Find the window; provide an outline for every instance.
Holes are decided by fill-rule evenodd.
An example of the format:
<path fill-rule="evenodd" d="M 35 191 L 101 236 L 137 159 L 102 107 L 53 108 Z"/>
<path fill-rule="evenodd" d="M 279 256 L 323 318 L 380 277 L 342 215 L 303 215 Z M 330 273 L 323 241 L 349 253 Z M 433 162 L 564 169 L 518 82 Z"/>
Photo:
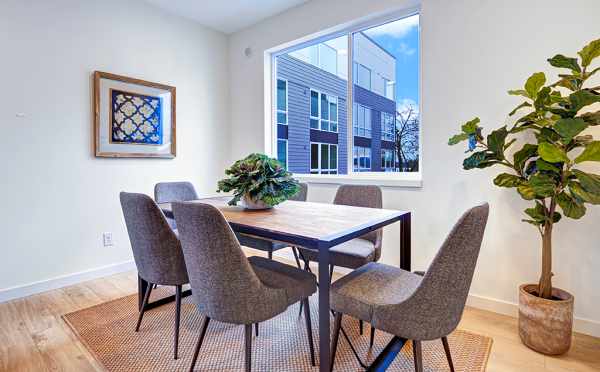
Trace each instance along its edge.
<path fill-rule="evenodd" d="M 338 101 L 337 97 L 321 93 L 315 90 L 311 90 L 310 95 L 310 128 L 320 130 L 334 132 L 338 132 Z"/>
<path fill-rule="evenodd" d="M 277 81 L 277 124 L 287 125 L 287 81 L 279 79 Z"/>
<path fill-rule="evenodd" d="M 354 136 L 358 136 L 367 138 L 371 138 L 372 127 L 371 116 L 371 109 L 360 104 L 354 103 L 353 130 Z"/>
<path fill-rule="evenodd" d="M 271 51 L 272 61 L 270 82 L 272 89 L 267 112 L 272 113 L 268 134 L 272 135 L 267 147 L 272 154 L 286 163 L 290 172 L 299 175 L 317 174 L 316 181 L 333 178 L 319 175 L 350 175 L 360 172 L 370 172 L 374 174 L 356 176 L 364 179 L 383 180 L 390 175 L 383 172 L 419 172 L 420 138 L 419 87 L 420 78 L 419 27 L 419 14 L 381 24 L 351 26 L 341 32 L 339 28 L 329 36 L 322 32 L 314 41 L 299 40 L 297 46 L 288 44 L 275 51 Z M 420 185 L 420 174 L 403 179 Z"/>
<path fill-rule="evenodd" d="M 390 149 L 382 149 L 381 152 L 381 167 L 384 172 L 390 172 L 395 170 L 394 161 L 394 151 Z"/>
<path fill-rule="evenodd" d="M 354 67 L 353 75 L 354 79 L 353 82 L 358 85 L 368 90 L 372 89 L 371 88 L 371 70 L 363 65 L 355 62 Z"/>
<path fill-rule="evenodd" d="M 311 143 L 311 157 L 310 161 L 312 174 L 338 174 L 338 146 L 334 144 L 318 143 Z"/>
<path fill-rule="evenodd" d="M 354 146 L 353 151 L 353 168 L 355 172 L 363 172 L 371 170 L 371 148 L 366 147 Z"/>
<path fill-rule="evenodd" d="M 392 114 L 385 112 L 381 112 L 381 139 L 387 141 L 393 142 L 395 140 L 394 125 L 394 118 Z"/>
<path fill-rule="evenodd" d="M 278 161 L 282 163 L 287 170 L 287 161 L 288 145 L 288 141 L 285 139 L 278 139 L 277 144 L 277 157 Z"/>

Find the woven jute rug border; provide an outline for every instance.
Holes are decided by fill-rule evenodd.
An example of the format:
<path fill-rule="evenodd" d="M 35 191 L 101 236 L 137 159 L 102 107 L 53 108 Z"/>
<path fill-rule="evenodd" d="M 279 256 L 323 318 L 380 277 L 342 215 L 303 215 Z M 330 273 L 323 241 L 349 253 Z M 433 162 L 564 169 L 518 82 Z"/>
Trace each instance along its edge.
<path fill-rule="evenodd" d="M 174 304 L 168 304 L 149 311 L 145 315 L 139 332 L 134 331 L 137 315 L 137 295 L 131 295 L 63 315 L 64 320 L 105 370 L 110 372 L 133 371 L 186 371 L 189 367 L 194 346 L 202 319 L 189 297 L 184 299 L 182 306 L 179 346 L 179 359 L 173 360 Z M 254 371 L 318 371 L 310 363 L 308 342 L 304 318 L 299 316 L 299 304 L 289 306 L 285 313 L 260 324 L 258 337 L 253 338 L 252 366 Z M 243 371 L 244 355 L 243 326 L 239 326 L 211 321 L 195 371 Z M 485 371 L 493 340 L 489 337 L 462 330 L 457 330 L 448 337 L 456 372 L 480 372 Z M 358 321 L 346 316 L 343 326 L 356 349 L 366 363 L 372 362 L 393 336 L 377 330 L 374 347 L 369 350 L 369 326 L 365 325 L 364 335 L 360 335 Z M 449 371 L 441 340 L 423 342 L 424 372 Z M 335 371 L 358 371 L 363 370 L 355 359 L 346 340 L 341 336 L 335 366 Z M 390 366 L 389 371 L 414 371 L 412 349 L 409 341 Z M 312 328 L 316 351 L 318 356 L 318 332 L 317 295 L 312 295 L 311 300 Z M 159 287 L 153 294 L 153 299 L 171 294 L 168 288 Z"/>

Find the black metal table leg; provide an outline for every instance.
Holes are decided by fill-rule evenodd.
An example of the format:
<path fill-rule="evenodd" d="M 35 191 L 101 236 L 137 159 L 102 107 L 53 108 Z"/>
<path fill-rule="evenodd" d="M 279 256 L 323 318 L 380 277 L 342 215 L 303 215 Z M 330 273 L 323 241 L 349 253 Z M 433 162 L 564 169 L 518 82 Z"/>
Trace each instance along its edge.
<path fill-rule="evenodd" d="M 407 213 L 401 217 L 400 224 L 400 268 L 404 270 L 411 271 L 411 214 Z"/>
<path fill-rule="evenodd" d="M 329 285 L 321 285 L 319 288 L 319 302 L 318 306 L 319 320 L 319 372 L 328 372 L 330 365 L 330 302 Z M 329 250 L 321 248 L 318 254 L 318 259 L 319 283 L 329 283 Z"/>

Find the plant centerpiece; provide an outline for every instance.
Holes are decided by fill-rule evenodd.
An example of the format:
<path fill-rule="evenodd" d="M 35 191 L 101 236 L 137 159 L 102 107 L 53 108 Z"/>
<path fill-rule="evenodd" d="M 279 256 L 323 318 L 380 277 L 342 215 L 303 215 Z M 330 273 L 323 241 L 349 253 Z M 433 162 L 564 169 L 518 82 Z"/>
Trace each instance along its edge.
<path fill-rule="evenodd" d="M 253 153 L 243 159 L 236 161 L 230 168 L 225 170 L 225 174 L 229 177 L 218 182 L 218 188 L 217 192 L 233 192 L 234 196 L 228 203 L 230 205 L 236 205 L 241 201 L 247 209 L 268 209 L 288 199 L 298 193 L 300 189 L 299 182 L 292 178 L 292 174 L 286 171 L 284 167 L 278 161 L 263 154 Z"/>
<path fill-rule="evenodd" d="M 547 60 L 551 66 L 562 69 L 557 81 L 547 84 L 545 73 L 536 72 L 528 78 L 523 89 L 508 91 L 509 94 L 526 98 L 508 116 L 513 117 L 519 113 L 525 113 L 508 126 L 504 126 L 484 136 L 478 117 L 462 125 L 462 132 L 449 139 L 450 146 L 467 140 L 470 155 L 462 162 L 465 170 L 500 166 L 509 171 L 498 174 L 492 182 L 499 187 L 515 188 L 522 198 L 532 202 L 532 206 L 524 211 L 527 216 L 523 221 L 535 227 L 541 236 L 542 246 L 542 260 L 541 275 L 537 284 L 521 285 L 519 296 L 519 331 L 522 341 L 529 347 L 546 354 L 562 354 L 570 348 L 573 313 L 573 295 L 552 286 L 552 237 L 554 225 L 564 217 L 579 219 L 586 214 L 586 204 L 600 204 L 600 175 L 587 172 L 580 166 L 586 162 L 600 162 L 600 141 L 594 140 L 592 135 L 584 133 L 588 128 L 600 125 L 600 111 L 593 111 L 591 105 L 600 102 L 600 86 L 590 87 L 588 81 L 600 68 L 591 69 L 591 62 L 600 55 L 600 38 L 590 43 L 578 52 L 580 58 L 570 57 L 559 54 Z M 526 142 L 513 153 L 517 137 Z"/>

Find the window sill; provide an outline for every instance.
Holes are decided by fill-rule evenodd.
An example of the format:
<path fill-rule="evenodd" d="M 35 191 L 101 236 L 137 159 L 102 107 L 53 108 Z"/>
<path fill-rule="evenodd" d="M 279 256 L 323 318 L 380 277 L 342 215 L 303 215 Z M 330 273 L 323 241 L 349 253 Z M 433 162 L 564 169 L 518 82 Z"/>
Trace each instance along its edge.
<path fill-rule="evenodd" d="M 373 173 L 366 174 L 340 175 L 327 175 L 305 174 L 294 174 L 293 177 L 296 178 L 302 182 L 321 184 L 347 184 L 370 185 L 375 185 L 387 187 L 412 188 L 422 188 L 422 180 L 421 173 L 406 173 L 395 175 L 391 173 L 385 173 L 381 174 Z"/>

